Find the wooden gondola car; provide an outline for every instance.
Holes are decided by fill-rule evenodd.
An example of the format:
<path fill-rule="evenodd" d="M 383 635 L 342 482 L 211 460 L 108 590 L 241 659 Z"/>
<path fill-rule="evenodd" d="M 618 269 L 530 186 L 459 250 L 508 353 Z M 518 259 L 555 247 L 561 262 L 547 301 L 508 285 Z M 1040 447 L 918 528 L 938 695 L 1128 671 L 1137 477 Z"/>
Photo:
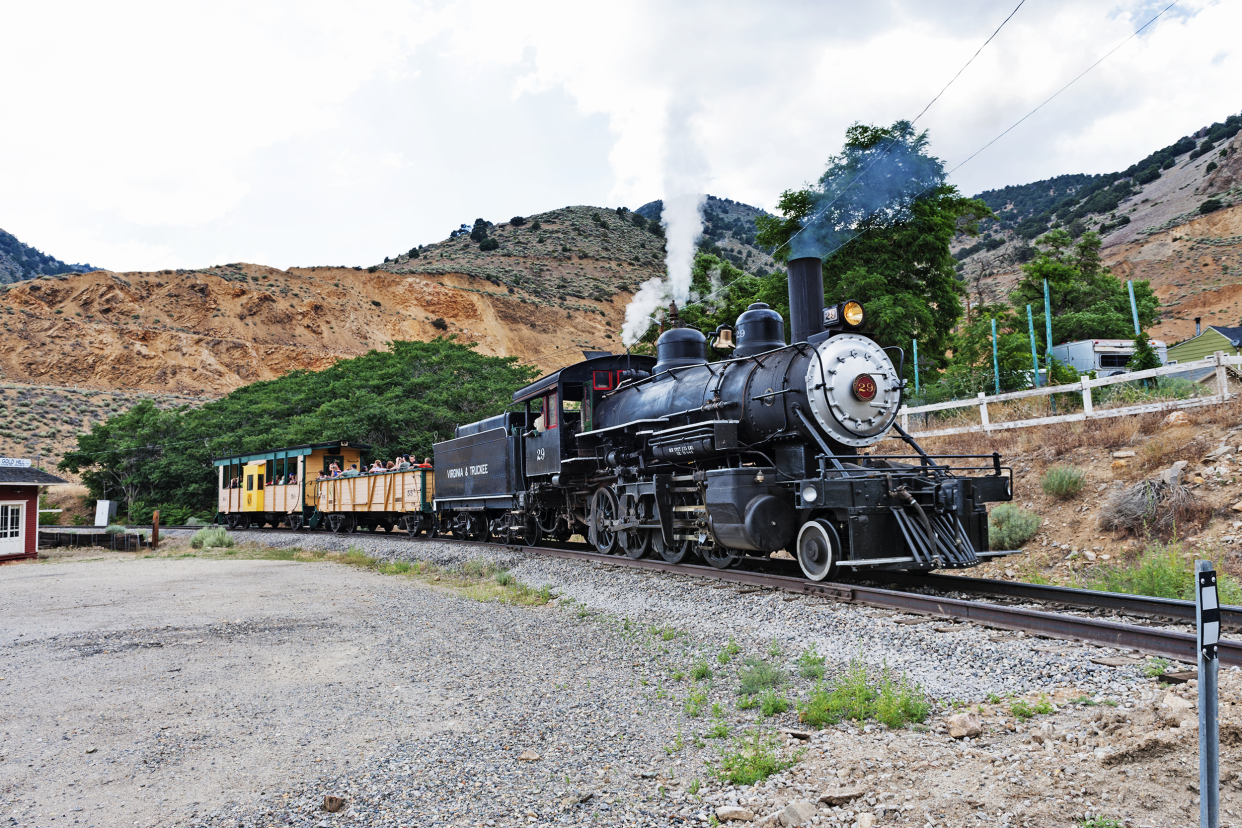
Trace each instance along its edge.
<path fill-rule="evenodd" d="M 316 515 L 318 522 L 336 532 L 354 532 L 361 528 L 386 531 L 401 528 L 413 535 L 425 531 L 434 536 L 437 529 L 432 507 L 435 485 L 433 469 L 417 467 L 405 470 L 351 475 L 313 481 Z"/>
<path fill-rule="evenodd" d="M 371 448 L 365 444 L 337 441 L 298 446 L 220 458 L 214 461 L 218 474 L 218 503 L 215 521 L 236 528 L 270 525 L 294 528 L 320 525 L 322 517 L 316 510 L 315 480 L 321 472 L 327 472 L 334 461 L 341 470 L 362 462 L 363 453 Z"/>

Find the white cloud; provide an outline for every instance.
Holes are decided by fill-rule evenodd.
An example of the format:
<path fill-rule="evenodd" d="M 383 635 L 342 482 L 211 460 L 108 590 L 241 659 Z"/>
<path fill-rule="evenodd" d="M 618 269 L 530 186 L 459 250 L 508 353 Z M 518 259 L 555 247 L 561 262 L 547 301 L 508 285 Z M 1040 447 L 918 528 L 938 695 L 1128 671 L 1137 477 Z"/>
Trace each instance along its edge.
<path fill-rule="evenodd" d="M 780 191 L 817 177 L 851 121 L 886 123 L 916 114 L 1011 10 L 985 2 L 743 3 L 387 2 L 348 6 L 326 3 L 53 3 L 10 6 L 0 19 L 0 76 L 6 77 L 5 124 L 0 137 L 0 226 L 54 255 L 127 269 L 192 266 L 247 259 L 273 264 L 367 263 L 434 239 L 479 215 L 495 220 L 572 203 L 637 205 L 664 194 L 668 173 L 670 107 L 692 111 L 675 133 L 700 148 L 702 167 L 694 176 L 709 192 L 771 207 Z M 1113 171 L 1242 106 L 1235 95 L 1242 72 L 1234 40 L 1242 25 L 1240 4 L 1185 0 L 1161 21 L 955 175 L 966 193 L 1065 173 Z M 953 166 L 1038 104 L 1160 9 L 1149 2 L 1052 2 L 1026 5 L 924 119 L 937 153 Z"/>

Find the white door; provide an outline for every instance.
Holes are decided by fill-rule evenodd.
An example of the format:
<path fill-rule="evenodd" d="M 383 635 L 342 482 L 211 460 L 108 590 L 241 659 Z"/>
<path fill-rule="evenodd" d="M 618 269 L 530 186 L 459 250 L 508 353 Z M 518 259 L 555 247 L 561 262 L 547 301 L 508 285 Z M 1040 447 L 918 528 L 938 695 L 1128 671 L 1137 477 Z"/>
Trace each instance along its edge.
<path fill-rule="evenodd" d="M 22 510 L 25 504 L 21 502 L 0 503 L 0 556 L 16 555 L 25 553 L 24 543 L 23 518 Z"/>

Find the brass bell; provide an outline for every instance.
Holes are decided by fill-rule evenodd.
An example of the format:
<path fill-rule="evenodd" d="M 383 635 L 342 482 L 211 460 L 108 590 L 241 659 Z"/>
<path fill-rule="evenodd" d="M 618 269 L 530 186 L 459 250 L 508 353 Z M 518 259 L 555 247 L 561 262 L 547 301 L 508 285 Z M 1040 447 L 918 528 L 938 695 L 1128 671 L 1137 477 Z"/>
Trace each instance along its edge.
<path fill-rule="evenodd" d="M 715 332 L 715 337 L 712 343 L 712 347 L 723 350 L 734 349 L 736 346 L 733 337 L 733 330 L 729 327 L 725 325 L 720 325 Z"/>

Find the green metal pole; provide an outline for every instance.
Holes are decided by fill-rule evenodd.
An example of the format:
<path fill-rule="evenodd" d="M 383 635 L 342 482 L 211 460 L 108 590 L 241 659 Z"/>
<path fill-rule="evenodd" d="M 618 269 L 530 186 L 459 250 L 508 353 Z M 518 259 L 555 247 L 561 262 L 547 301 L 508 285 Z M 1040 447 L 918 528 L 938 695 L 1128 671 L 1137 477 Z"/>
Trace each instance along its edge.
<path fill-rule="evenodd" d="M 1046 327 L 1046 361 L 1048 385 L 1053 385 L 1052 378 L 1052 358 L 1051 349 L 1053 344 L 1051 320 L 1050 291 L 1047 279 L 1044 279 L 1044 286 L 1045 309 Z M 1055 395 L 1049 397 L 1051 410 L 1055 415 L 1056 409 Z"/>
<path fill-rule="evenodd" d="M 916 397 L 919 393 L 919 381 L 918 358 L 917 339 L 913 339 L 913 351 L 914 373 L 915 387 Z"/>
<path fill-rule="evenodd" d="M 1034 372 L 1033 376 L 1035 389 L 1040 387 L 1039 376 L 1039 367 L 1033 321 L 1033 317 L 1031 305 L 1026 306 L 1028 318 L 1028 324 L 1032 359 Z"/>
<path fill-rule="evenodd" d="M 1132 313 L 1133 324 L 1136 338 L 1140 335 L 1140 327 L 1134 290 L 1132 280 L 1127 280 L 1127 285 Z"/>
<path fill-rule="evenodd" d="M 991 319 L 992 335 L 992 344 L 994 363 L 995 391 L 998 396 L 1001 392 L 998 358 L 997 337 L 997 326 L 995 318 Z"/>

